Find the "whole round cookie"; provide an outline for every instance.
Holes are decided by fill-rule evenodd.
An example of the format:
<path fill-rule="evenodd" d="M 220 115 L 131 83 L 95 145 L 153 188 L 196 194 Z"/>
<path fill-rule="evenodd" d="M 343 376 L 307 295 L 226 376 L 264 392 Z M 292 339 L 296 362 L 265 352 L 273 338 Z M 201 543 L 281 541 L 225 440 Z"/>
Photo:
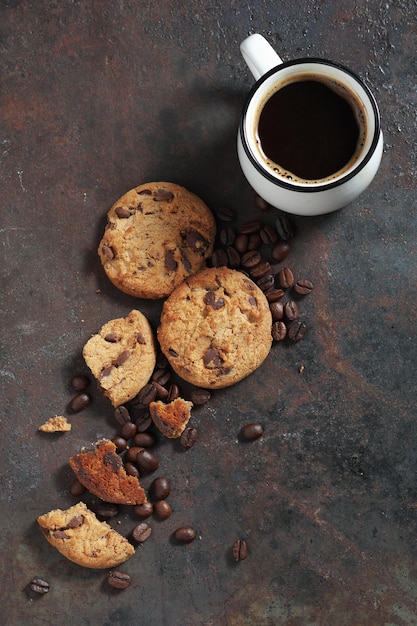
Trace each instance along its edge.
<path fill-rule="evenodd" d="M 107 225 L 98 249 L 99 255 L 106 274 L 115 286 L 127 294 L 141 298 L 156 299 L 168 296 L 183 280 L 199 271 L 205 265 L 205 261 L 212 253 L 216 232 L 215 219 L 208 207 L 198 196 L 179 185 L 166 182 L 151 182 L 137 187 L 129 191 L 114 204 L 107 214 Z"/>
<path fill-rule="evenodd" d="M 158 339 L 162 350 L 176 373 L 187 381 L 204 388 L 220 388 L 229 386 L 243 379 L 260 366 L 270 351 L 272 340 L 271 332 L 272 318 L 267 299 L 259 287 L 243 273 L 225 267 L 205 269 L 183 282 L 164 303 L 158 333 Z"/>

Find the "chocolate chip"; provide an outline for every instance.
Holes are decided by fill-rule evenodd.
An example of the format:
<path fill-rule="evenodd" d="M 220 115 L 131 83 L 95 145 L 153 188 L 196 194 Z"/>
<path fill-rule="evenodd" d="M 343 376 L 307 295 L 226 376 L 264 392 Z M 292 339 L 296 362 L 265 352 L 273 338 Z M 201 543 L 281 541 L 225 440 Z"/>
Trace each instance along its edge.
<path fill-rule="evenodd" d="M 102 378 L 106 377 L 110 375 L 114 367 L 113 365 L 110 365 L 103 368 L 100 373 L 100 378 Z"/>
<path fill-rule="evenodd" d="M 106 244 L 105 243 L 102 247 L 102 252 L 104 256 L 105 256 L 108 261 L 112 260 L 115 258 L 115 254 L 113 248 L 110 246 Z"/>
<path fill-rule="evenodd" d="M 68 528 L 77 528 L 81 526 L 84 522 L 84 518 L 85 519 L 83 515 L 78 515 L 71 518 L 68 523 Z"/>
<path fill-rule="evenodd" d="M 195 230 L 190 229 L 181 233 L 183 238 L 185 245 L 190 248 L 196 253 L 203 253 L 207 250 L 208 246 L 208 242 L 199 232 Z"/>
<path fill-rule="evenodd" d="M 115 365 L 118 367 L 120 366 L 127 361 L 130 356 L 130 352 L 129 350 L 125 350 L 119 354 L 116 360 L 116 361 Z"/>
<path fill-rule="evenodd" d="M 120 341 L 121 340 L 121 336 L 118 334 L 113 332 L 109 332 L 111 333 L 107 333 L 104 337 L 104 340 L 110 343 L 116 343 Z"/>
<path fill-rule="evenodd" d="M 106 452 L 103 458 L 103 462 L 105 466 L 110 466 L 116 474 L 118 472 L 122 464 L 120 457 L 116 454 L 112 452 Z"/>
<path fill-rule="evenodd" d="M 170 347 L 168 351 L 171 356 L 175 357 L 175 358 L 179 356 L 177 352 L 173 349 L 171 348 Z"/>
<path fill-rule="evenodd" d="M 184 253 L 183 255 L 182 253 L 181 260 L 185 270 L 187 273 L 191 273 L 192 269 L 192 268 L 191 264 L 189 260 Z"/>
<path fill-rule="evenodd" d="M 216 301 L 215 294 L 213 291 L 208 291 L 205 295 L 203 301 L 204 299 L 204 303 L 211 307 L 215 310 L 217 310 L 223 307 L 225 303 L 224 299 L 220 297 Z"/>
<path fill-rule="evenodd" d="M 118 207 L 114 209 L 117 216 L 118 217 L 122 219 L 129 218 L 132 214 L 130 210 L 128 208 L 124 207 Z"/>
<path fill-rule="evenodd" d="M 52 537 L 58 539 L 66 540 L 70 538 L 63 530 L 58 529 L 53 532 L 52 533 Z"/>
<path fill-rule="evenodd" d="M 171 250 L 167 250 L 165 254 L 165 264 L 168 270 L 169 271 L 175 271 L 178 265 L 174 257 L 174 252 Z"/>
<path fill-rule="evenodd" d="M 142 345 L 146 345 L 146 340 L 143 334 L 141 333 L 137 333 L 136 336 L 136 340 L 138 344 Z"/>
<path fill-rule="evenodd" d="M 171 202 L 174 198 L 174 194 L 170 191 L 166 189 L 162 188 L 158 188 L 155 193 L 154 196 L 154 200 L 157 201 L 162 201 Z"/>
<path fill-rule="evenodd" d="M 210 347 L 205 353 L 203 359 L 204 364 L 206 368 L 220 368 L 223 364 L 223 360 L 218 349 L 214 347 Z"/>

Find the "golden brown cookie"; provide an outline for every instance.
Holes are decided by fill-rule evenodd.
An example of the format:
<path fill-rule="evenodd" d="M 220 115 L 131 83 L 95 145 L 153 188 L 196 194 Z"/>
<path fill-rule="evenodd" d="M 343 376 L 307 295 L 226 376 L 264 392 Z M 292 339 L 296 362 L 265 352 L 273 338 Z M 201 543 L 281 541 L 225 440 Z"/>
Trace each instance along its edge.
<path fill-rule="evenodd" d="M 99 521 L 93 512 L 89 510 L 83 501 L 66 510 L 56 509 L 38 517 L 37 521 L 41 528 L 46 539 L 54 547 L 64 556 L 75 563 L 84 567 L 101 569 L 114 567 L 122 563 L 135 553 L 134 548 L 129 541 L 114 530 L 105 522 Z"/>
<path fill-rule="evenodd" d="M 164 303 L 158 335 L 161 348 L 177 375 L 197 386 L 205 388 L 217 388 L 226 387 L 240 381 L 260 366 L 268 354 L 272 343 L 271 331 L 272 317 L 266 297 L 256 284 L 241 272 L 222 267 L 203 270 L 180 285 Z"/>
<path fill-rule="evenodd" d="M 182 281 L 205 266 L 205 260 L 211 255 L 216 232 L 215 219 L 208 207 L 200 198 L 183 187 L 176 184 L 165 182 L 151 182 L 137 187 L 129 191 L 118 200 L 108 212 L 106 230 L 98 248 L 98 252 L 105 272 L 114 285 L 122 291 L 130 295 L 143 298 L 156 299 L 168 296 Z"/>
<path fill-rule="evenodd" d="M 155 425 L 166 438 L 176 438 L 180 437 L 190 418 L 190 414 L 193 403 L 180 398 L 178 398 L 168 403 L 160 401 L 155 401 L 150 403 L 149 410 L 151 417 Z"/>
<path fill-rule="evenodd" d="M 130 401 L 148 381 L 154 369 L 156 360 L 156 348 L 153 332 L 147 319 L 140 311 L 132 310 L 126 318 L 117 318 L 106 323 L 85 345 L 83 351 L 84 358 L 104 393 L 115 407 Z"/>
<path fill-rule="evenodd" d="M 104 439 L 97 444 L 95 449 L 72 456 L 69 460 L 70 465 L 78 481 L 91 493 L 109 503 L 129 505 L 141 504 L 147 500 L 146 495 L 137 478 L 126 473 L 121 457 L 116 452 L 116 445 L 110 440 Z"/>

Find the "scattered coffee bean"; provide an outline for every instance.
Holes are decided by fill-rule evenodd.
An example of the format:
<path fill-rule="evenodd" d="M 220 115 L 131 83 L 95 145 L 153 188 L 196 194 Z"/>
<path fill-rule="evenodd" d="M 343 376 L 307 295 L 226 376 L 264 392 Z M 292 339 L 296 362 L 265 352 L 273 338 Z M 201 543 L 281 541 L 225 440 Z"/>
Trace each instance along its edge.
<path fill-rule="evenodd" d="M 78 497 L 85 493 L 86 489 L 78 480 L 79 479 L 75 479 L 72 483 L 69 490 L 70 494 L 75 497 Z"/>
<path fill-rule="evenodd" d="M 248 250 L 255 250 L 259 249 L 262 243 L 261 237 L 260 237 L 259 233 L 251 233 L 248 238 Z"/>
<path fill-rule="evenodd" d="M 142 543 L 146 541 L 150 537 L 152 530 L 150 526 L 146 522 L 142 522 L 135 527 L 132 532 L 132 537 L 134 541 L 138 543 Z"/>
<path fill-rule="evenodd" d="M 172 513 L 172 509 L 169 503 L 165 500 L 158 500 L 154 505 L 154 513 L 162 520 L 168 519 L 171 515 Z"/>
<path fill-rule="evenodd" d="M 192 427 L 186 427 L 180 437 L 180 443 L 182 447 L 188 449 L 192 447 L 196 442 L 198 437 L 198 433 L 196 429 Z"/>
<path fill-rule="evenodd" d="M 289 219 L 284 215 L 280 215 L 276 220 L 275 224 L 277 232 L 279 236 L 282 240 L 286 241 L 290 239 L 294 236 L 294 229 L 293 225 Z"/>
<path fill-rule="evenodd" d="M 132 402 L 133 405 L 139 407 L 145 407 L 149 406 L 150 402 L 154 401 L 156 397 L 156 389 L 150 382 L 143 387 L 135 398 Z"/>
<path fill-rule="evenodd" d="M 234 558 L 236 562 L 244 560 L 247 556 L 247 546 L 246 542 L 242 539 L 237 539 L 234 543 L 232 547 L 232 551 L 233 557 Z"/>
<path fill-rule="evenodd" d="M 73 398 L 70 403 L 70 408 L 74 413 L 80 412 L 86 408 L 91 404 L 91 398 L 87 393 L 83 392 Z"/>
<path fill-rule="evenodd" d="M 131 421 L 131 417 L 128 410 L 125 406 L 120 406 L 116 408 L 114 412 L 114 416 L 118 423 L 123 426 L 124 424 L 129 422 Z"/>
<path fill-rule="evenodd" d="M 298 279 L 295 284 L 294 287 L 294 291 L 299 295 L 307 295 L 312 292 L 313 286 L 313 285 L 309 280 L 305 279 Z"/>
<path fill-rule="evenodd" d="M 241 431 L 241 435 L 245 440 L 250 441 L 256 440 L 262 436 L 264 432 L 264 429 L 261 423 L 254 422 L 245 425 Z"/>
<path fill-rule="evenodd" d="M 222 244 L 226 246 L 233 245 L 235 241 L 236 235 L 234 229 L 229 226 L 225 227 L 220 230 L 220 240 Z"/>
<path fill-rule="evenodd" d="M 216 215 L 220 220 L 228 222 L 233 220 L 234 216 L 234 211 L 231 209 L 227 207 L 222 207 L 216 211 Z"/>
<path fill-rule="evenodd" d="M 157 477 L 151 484 L 150 489 L 150 493 L 155 500 L 165 500 L 168 496 L 171 489 L 169 481 L 164 477 Z"/>
<path fill-rule="evenodd" d="M 283 289 L 279 288 L 273 288 L 267 291 L 265 295 L 266 295 L 268 302 L 275 302 L 281 299 L 285 295 L 285 291 Z"/>
<path fill-rule="evenodd" d="M 191 391 L 190 398 L 194 405 L 203 405 L 207 403 L 211 399 L 211 395 L 209 390 L 201 388 L 196 388 Z"/>
<path fill-rule="evenodd" d="M 158 382 L 154 380 L 153 379 L 151 384 L 155 387 L 157 393 L 156 394 L 156 398 L 162 400 L 166 400 L 168 396 L 169 391 Z"/>
<path fill-rule="evenodd" d="M 241 233 L 236 236 L 236 238 L 234 244 L 234 246 L 236 249 L 240 254 L 244 254 L 248 249 L 248 235 Z"/>
<path fill-rule="evenodd" d="M 189 526 L 184 526 L 176 529 L 173 535 L 175 540 L 180 543 L 184 544 L 188 544 L 192 542 L 196 537 L 196 532 L 193 527 Z"/>
<path fill-rule="evenodd" d="M 277 321 L 272 324 L 272 334 L 273 340 L 277 342 L 280 341 L 284 340 L 287 334 L 287 329 L 285 324 L 281 321 Z"/>
<path fill-rule="evenodd" d="M 152 375 L 152 381 L 158 382 L 161 386 L 165 386 L 169 381 L 171 377 L 171 373 L 169 369 L 165 368 L 158 368 L 160 369 L 155 369 L 155 370 Z"/>
<path fill-rule="evenodd" d="M 259 264 L 261 260 L 261 256 L 259 252 L 255 250 L 253 252 L 252 250 L 247 252 L 242 256 L 241 260 L 241 264 L 244 268 L 249 269 L 253 268 Z"/>
<path fill-rule="evenodd" d="M 138 478 L 140 477 L 140 473 L 137 467 L 133 462 L 127 461 L 124 465 L 125 471 L 127 475 L 132 476 Z"/>
<path fill-rule="evenodd" d="M 299 320 L 295 320 L 289 325 L 288 330 L 288 336 L 292 341 L 297 342 L 301 340 L 304 336 L 306 332 L 307 328 L 305 323 Z"/>
<path fill-rule="evenodd" d="M 249 271 L 250 276 L 255 279 L 259 279 L 270 273 L 271 269 L 270 263 L 266 260 L 261 260 L 258 264 L 253 267 L 250 268 Z"/>
<path fill-rule="evenodd" d="M 143 448 L 154 446 L 156 442 L 155 438 L 151 433 L 145 432 L 141 433 L 137 433 L 134 438 L 133 441 L 134 446 L 139 447 L 145 447 Z"/>
<path fill-rule="evenodd" d="M 215 267 L 220 267 L 227 266 L 228 260 L 226 251 L 223 249 L 217 249 L 215 250 L 214 250 L 211 258 L 211 262 L 214 268 Z"/>
<path fill-rule="evenodd" d="M 140 470 L 146 473 L 151 473 L 156 470 L 159 466 L 159 461 L 155 455 L 146 448 L 140 448 L 136 456 L 136 462 Z"/>
<path fill-rule="evenodd" d="M 123 572 L 117 571 L 111 571 L 108 576 L 108 581 L 109 585 L 116 589 L 121 589 L 119 590 L 125 589 L 130 586 L 131 582 L 131 578 L 129 574 Z"/>
<path fill-rule="evenodd" d="M 132 446 L 128 448 L 124 457 L 124 460 L 128 462 L 136 462 L 136 457 L 138 453 L 142 448 L 143 450 L 143 446 L 132 445 Z"/>
<path fill-rule="evenodd" d="M 271 254 L 272 259 L 278 262 L 282 262 L 288 255 L 290 251 L 290 247 L 288 243 L 282 241 L 278 241 L 280 242 L 275 243 L 272 249 Z"/>
<path fill-rule="evenodd" d="M 278 237 L 276 230 L 268 224 L 265 224 L 261 229 L 259 233 L 261 240 L 265 245 L 269 245 L 273 244 L 277 241 Z"/>
<path fill-rule="evenodd" d="M 294 278 L 293 273 L 290 268 L 286 267 L 285 266 L 278 274 L 278 282 L 279 284 L 283 289 L 287 289 L 291 288 L 294 284 Z"/>
<path fill-rule="evenodd" d="M 112 441 L 116 447 L 116 451 L 119 453 L 123 452 L 126 449 L 127 445 L 127 441 L 128 440 L 118 435 L 114 437 L 113 436 Z"/>
<path fill-rule="evenodd" d="M 266 275 L 260 278 L 257 283 L 261 290 L 265 292 L 272 288 L 274 286 L 274 282 L 275 280 L 273 275 L 271 274 L 266 274 Z"/>
<path fill-rule="evenodd" d="M 42 595 L 45 594 L 50 591 L 50 586 L 48 582 L 40 578 L 34 578 L 29 584 L 29 589 L 35 593 Z"/>
<path fill-rule="evenodd" d="M 71 386 L 74 391 L 83 391 L 89 386 L 90 382 L 90 380 L 88 376 L 84 375 L 76 375 L 72 377 L 71 382 Z"/>
<path fill-rule="evenodd" d="M 280 301 L 270 302 L 270 307 L 269 307 L 271 312 L 273 321 L 279 321 L 283 319 L 284 315 L 284 306 L 282 302 Z"/>
<path fill-rule="evenodd" d="M 101 518 L 105 519 L 109 519 L 114 517 L 118 515 L 119 509 L 117 505 L 109 503 L 102 502 L 97 505 L 96 510 L 96 514 Z"/>
<path fill-rule="evenodd" d="M 263 225 L 262 221 L 260 220 L 251 220 L 246 222 L 242 225 L 242 226 L 240 230 L 241 233 L 246 234 L 251 234 L 259 232 Z"/>
<path fill-rule="evenodd" d="M 131 422 L 126 422 L 122 427 L 120 431 L 121 436 L 127 440 L 132 438 L 136 435 L 137 431 L 137 427 L 135 423 Z"/>
<path fill-rule="evenodd" d="M 289 321 L 297 320 L 299 316 L 298 307 L 297 303 L 291 300 L 285 303 L 284 308 L 284 313 L 286 317 Z"/>
<path fill-rule="evenodd" d="M 140 518 L 145 519 L 151 516 L 153 512 L 153 505 L 151 502 L 147 501 L 139 505 L 135 505 L 133 508 L 133 512 L 136 516 Z"/>
<path fill-rule="evenodd" d="M 257 195 L 256 194 L 255 200 L 255 204 L 258 209 L 262 211 L 265 211 L 270 209 L 271 207 L 261 196 Z"/>
<path fill-rule="evenodd" d="M 171 402 L 176 399 L 180 397 L 180 392 L 179 387 L 175 384 L 170 385 L 166 402 Z"/>
<path fill-rule="evenodd" d="M 138 432 L 144 432 L 149 429 L 152 423 L 152 420 L 150 415 L 147 411 L 145 414 L 138 417 L 135 423 L 137 427 Z"/>
<path fill-rule="evenodd" d="M 233 269 L 239 267 L 241 260 L 240 254 L 238 252 L 233 246 L 227 246 L 226 248 L 226 252 L 228 264 L 228 268 L 229 267 Z"/>

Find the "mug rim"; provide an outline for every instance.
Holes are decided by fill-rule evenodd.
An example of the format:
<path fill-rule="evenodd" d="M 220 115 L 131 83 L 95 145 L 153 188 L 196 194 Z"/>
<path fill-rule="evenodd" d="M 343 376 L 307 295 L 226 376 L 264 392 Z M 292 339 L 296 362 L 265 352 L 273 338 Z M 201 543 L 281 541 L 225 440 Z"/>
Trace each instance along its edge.
<path fill-rule="evenodd" d="M 366 165 L 372 157 L 377 147 L 381 131 L 380 112 L 375 97 L 364 81 L 356 73 L 340 63 L 317 57 L 305 57 L 287 61 L 272 68 L 258 79 L 252 87 L 247 97 L 242 111 L 240 125 L 240 132 L 243 148 L 252 165 L 267 179 L 275 184 L 288 190 L 309 193 L 319 192 L 337 187 L 355 177 Z M 263 83 L 275 74 L 288 67 L 300 65 L 306 63 L 331 66 L 349 75 L 362 87 L 369 99 L 373 112 L 375 125 L 373 138 L 368 150 L 363 159 L 349 171 L 334 180 L 313 185 L 285 181 L 276 177 L 256 159 L 249 145 L 246 129 L 246 123 L 248 108 L 255 94 Z"/>

